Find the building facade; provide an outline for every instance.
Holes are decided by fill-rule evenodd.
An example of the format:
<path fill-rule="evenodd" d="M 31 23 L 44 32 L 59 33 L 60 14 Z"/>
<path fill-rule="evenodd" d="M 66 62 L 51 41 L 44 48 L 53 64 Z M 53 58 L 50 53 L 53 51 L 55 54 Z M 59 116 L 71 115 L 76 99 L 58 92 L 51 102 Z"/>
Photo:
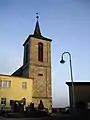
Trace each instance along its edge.
<path fill-rule="evenodd" d="M 84 102 L 88 104 L 89 102 L 90 104 L 90 82 L 74 82 L 74 88 L 75 100 L 75 104 L 79 103 L 80 102 Z M 66 82 L 66 83 L 69 87 L 69 97 L 70 105 L 71 107 L 73 102 L 72 99 L 72 83 L 70 82 Z"/>
<path fill-rule="evenodd" d="M 33 79 L 31 78 L 27 78 L 14 76 L 6 75 L 0 75 L 0 101 L 1 105 L 2 105 L 6 104 L 4 105 L 8 106 L 10 105 L 10 101 L 12 100 L 16 100 L 18 101 L 24 98 L 26 99 L 26 105 L 30 104 L 30 103 L 32 100 L 32 93 L 33 85 L 32 87 L 33 83 Z"/>
<path fill-rule="evenodd" d="M 42 100 L 45 106 L 46 107 L 50 109 L 51 109 L 52 105 L 52 89 L 51 72 L 51 42 L 52 40 L 48 38 L 42 36 L 41 31 L 39 25 L 38 18 L 36 24 L 35 28 L 34 33 L 28 36 L 28 37 L 25 41 L 23 45 L 24 47 L 24 51 L 23 64 L 19 69 L 15 71 L 12 75 L 16 76 L 29 77 L 27 78 L 32 77 L 33 79 L 33 85 L 32 96 L 32 100 L 34 103 L 36 107 L 41 99 Z"/>

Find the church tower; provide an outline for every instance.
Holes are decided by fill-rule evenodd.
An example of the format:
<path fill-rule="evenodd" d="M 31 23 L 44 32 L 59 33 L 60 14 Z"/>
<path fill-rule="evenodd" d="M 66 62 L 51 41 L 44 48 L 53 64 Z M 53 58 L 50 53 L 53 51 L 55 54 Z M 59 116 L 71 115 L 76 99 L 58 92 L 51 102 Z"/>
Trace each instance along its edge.
<path fill-rule="evenodd" d="M 33 94 L 32 99 L 36 107 L 37 107 L 38 104 L 40 100 L 42 100 L 46 108 L 47 108 L 51 109 L 52 105 L 52 91 L 51 74 L 51 42 L 52 40 L 48 38 L 42 36 L 40 29 L 39 22 L 38 20 L 39 16 L 35 17 L 37 18 L 35 29 L 33 34 L 28 36 L 28 37 L 24 43 L 23 45 L 24 47 L 24 52 L 23 65 L 18 71 L 20 72 L 16 72 L 12 75 L 19 73 L 21 76 L 26 77 L 32 77 L 33 79 Z"/>
<path fill-rule="evenodd" d="M 42 100 L 45 106 L 46 107 L 50 109 L 52 105 L 52 91 L 51 74 L 51 39 L 49 39 L 45 37 L 42 36 L 41 33 L 39 25 L 38 17 L 37 15 L 37 20 L 35 28 L 34 33 L 33 35 L 29 35 L 29 36 L 23 45 L 24 47 L 24 53 L 23 68 L 22 75 L 26 77 L 32 77 L 34 78 L 33 83 L 33 94 L 32 99 L 33 97 L 33 101 L 35 104 L 36 107 L 37 105 L 38 104 L 40 100 Z"/>

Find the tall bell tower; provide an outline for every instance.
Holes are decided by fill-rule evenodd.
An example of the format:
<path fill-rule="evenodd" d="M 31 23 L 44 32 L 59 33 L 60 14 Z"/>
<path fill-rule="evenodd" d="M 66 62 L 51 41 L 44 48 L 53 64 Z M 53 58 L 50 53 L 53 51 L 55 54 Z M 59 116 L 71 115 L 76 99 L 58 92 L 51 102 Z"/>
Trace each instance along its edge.
<path fill-rule="evenodd" d="M 22 75 L 28 77 L 32 77 L 34 78 L 33 83 L 33 94 L 32 99 L 35 104 L 36 107 L 37 105 L 38 104 L 40 100 L 42 100 L 45 106 L 46 107 L 50 109 L 51 109 L 52 103 L 52 90 L 51 73 L 51 42 L 52 40 L 48 38 L 42 36 L 39 25 L 39 17 L 37 14 L 37 19 L 35 29 L 33 34 L 28 36 L 28 37 L 24 44 L 23 43 L 24 48 L 24 52 L 23 67 Z"/>

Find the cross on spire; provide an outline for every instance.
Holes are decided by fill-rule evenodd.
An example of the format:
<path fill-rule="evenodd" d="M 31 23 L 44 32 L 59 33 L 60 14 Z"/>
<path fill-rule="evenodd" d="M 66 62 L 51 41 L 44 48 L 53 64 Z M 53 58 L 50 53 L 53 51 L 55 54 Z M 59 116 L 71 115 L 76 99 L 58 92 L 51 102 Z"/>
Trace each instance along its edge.
<path fill-rule="evenodd" d="M 37 16 L 36 17 L 38 21 L 39 17 L 38 13 L 36 13 Z"/>

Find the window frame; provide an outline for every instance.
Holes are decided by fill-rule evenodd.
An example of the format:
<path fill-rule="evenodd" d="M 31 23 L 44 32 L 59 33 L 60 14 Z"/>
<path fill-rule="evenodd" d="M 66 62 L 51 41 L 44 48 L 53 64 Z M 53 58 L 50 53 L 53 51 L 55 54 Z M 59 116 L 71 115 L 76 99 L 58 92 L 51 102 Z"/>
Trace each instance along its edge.
<path fill-rule="evenodd" d="M 27 82 L 22 82 L 22 89 L 27 89 Z"/>
<path fill-rule="evenodd" d="M 0 80 L 0 87 L 5 88 L 10 88 L 11 86 L 11 81 L 9 80 Z"/>
<path fill-rule="evenodd" d="M 38 44 L 38 61 L 43 62 L 43 44 L 44 43 L 40 42 Z"/>
<path fill-rule="evenodd" d="M 6 105 L 6 98 L 1 98 L 1 103 L 2 105 Z"/>

